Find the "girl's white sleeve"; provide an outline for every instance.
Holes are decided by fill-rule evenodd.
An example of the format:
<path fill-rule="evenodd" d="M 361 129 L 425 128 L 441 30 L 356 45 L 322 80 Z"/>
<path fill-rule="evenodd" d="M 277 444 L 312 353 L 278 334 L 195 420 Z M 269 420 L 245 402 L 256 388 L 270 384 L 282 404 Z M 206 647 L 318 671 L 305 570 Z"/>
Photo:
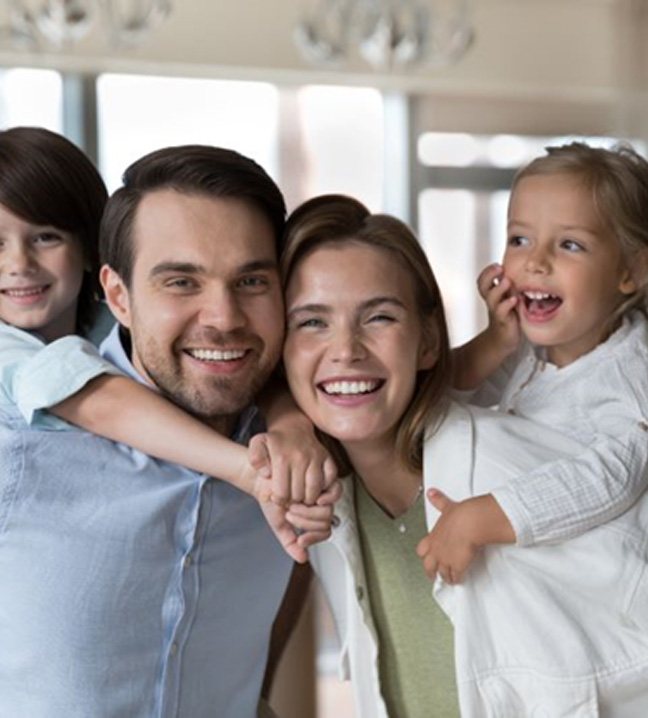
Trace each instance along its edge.
<path fill-rule="evenodd" d="M 94 345 L 79 336 L 70 335 L 47 344 L 27 332 L 0 323 L 0 386 L 4 401 L 15 405 L 28 423 L 37 425 L 42 419 L 39 412 L 57 404 L 75 394 L 89 381 L 103 374 L 121 374 L 116 367 L 101 357 Z M 49 417 L 44 423 L 50 428 L 57 428 L 58 423 L 66 427 L 65 422 Z"/>
<path fill-rule="evenodd" d="M 491 492 L 509 519 L 515 531 L 518 545 L 526 546 L 561 541 L 579 535 L 616 517 L 629 508 L 646 489 L 648 482 L 648 419 L 638 417 L 618 423 L 616 431 L 599 435 L 591 445 L 579 455 L 545 464 L 530 473 L 516 478 Z"/>

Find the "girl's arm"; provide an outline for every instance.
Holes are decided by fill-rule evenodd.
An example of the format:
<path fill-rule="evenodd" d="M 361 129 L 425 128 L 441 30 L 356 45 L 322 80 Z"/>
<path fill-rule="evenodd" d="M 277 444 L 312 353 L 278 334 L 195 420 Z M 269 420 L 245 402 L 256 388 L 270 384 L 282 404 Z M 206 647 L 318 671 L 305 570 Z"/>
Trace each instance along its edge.
<path fill-rule="evenodd" d="M 460 391 L 471 391 L 476 389 L 495 373 L 505 360 L 515 352 L 519 345 L 521 337 L 518 318 L 515 310 L 518 300 L 517 296 L 511 293 L 512 287 L 510 280 L 504 276 L 501 265 L 494 264 L 487 267 L 480 274 L 477 283 L 480 294 L 487 304 L 489 315 L 489 324 L 487 328 L 467 343 L 453 350 L 453 362 L 454 366 L 453 383 L 454 388 Z"/>

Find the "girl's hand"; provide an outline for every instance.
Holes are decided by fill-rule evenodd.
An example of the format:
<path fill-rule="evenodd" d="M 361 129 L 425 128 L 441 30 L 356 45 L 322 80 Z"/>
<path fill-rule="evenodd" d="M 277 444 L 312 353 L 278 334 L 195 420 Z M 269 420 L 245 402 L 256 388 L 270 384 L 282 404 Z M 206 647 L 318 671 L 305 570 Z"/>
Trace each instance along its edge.
<path fill-rule="evenodd" d="M 289 428 L 284 425 L 281 430 L 276 429 L 254 436 L 249 443 L 248 456 L 250 463 L 268 483 L 264 484 L 257 481 L 259 492 L 256 496 L 260 499 L 264 496 L 279 505 L 286 506 L 292 503 L 304 503 L 308 505 L 315 505 L 321 495 L 329 489 L 337 479 L 337 467 L 328 452 L 317 439 L 311 423 L 304 420 L 293 422 Z"/>
<path fill-rule="evenodd" d="M 514 290 L 511 280 L 504 275 L 503 267 L 498 264 L 490 264 L 480 274 L 477 281 L 478 291 L 487 304 L 489 315 L 489 326 L 487 330 L 490 340 L 496 344 L 503 355 L 508 355 L 514 352 L 520 343 L 521 333 L 518 315 L 515 310 L 519 302 L 518 296 Z"/>

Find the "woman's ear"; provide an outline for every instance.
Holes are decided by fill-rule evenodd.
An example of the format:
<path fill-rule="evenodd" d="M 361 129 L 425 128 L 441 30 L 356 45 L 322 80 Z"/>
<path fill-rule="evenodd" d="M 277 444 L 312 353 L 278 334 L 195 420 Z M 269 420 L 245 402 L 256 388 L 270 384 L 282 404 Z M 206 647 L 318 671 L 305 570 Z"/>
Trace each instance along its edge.
<path fill-rule="evenodd" d="M 108 265 L 103 265 L 100 270 L 100 281 L 104 291 L 106 301 L 111 311 L 119 323 L 126 328 L 130 328 L 131 322 L 131 311 L 129 291 L 122 279 L 113 268 Z"/>

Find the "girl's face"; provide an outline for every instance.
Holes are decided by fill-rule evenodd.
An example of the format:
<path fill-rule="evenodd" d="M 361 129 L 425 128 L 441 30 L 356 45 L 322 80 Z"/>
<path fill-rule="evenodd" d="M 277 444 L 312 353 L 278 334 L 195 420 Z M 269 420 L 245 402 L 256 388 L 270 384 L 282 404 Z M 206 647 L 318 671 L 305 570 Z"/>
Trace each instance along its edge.
<path fill-rule="evenodd" d="M 74 332 L 76 324 L 77 300 L 81 287 L 84 268 L 83 252 L 79 241 L 70 233 L 48 226 L 39 226 L 23 220 L 0 204 L 0 319 L 16 327 L 37 332 L 48 342 Z"/>
<path fill-rule="evenodd" d="M 589 191 L 573 177 L 566 174 L 525 176 L 517 185 L 511 197 L 508 221 L 508 240 L 503 262 L 505 274 L 510 278 L 519 297 L 517 308 L 523 332 L 532 343 L 547 348 L 549 361 L 563 367 L 591 350 L 607 337 L 611 317 L 624 296 L 633 293 L 636 288 L 622 255 L 619 243 L 607 227 L 602 225 Z"/>
<path fill-rule="evenodd" d="M 351 242 L 344 246 L 325 246 L 306 256 L 296 267 L 287 288 L 287 337 L 284 350 L 284 359 L 290 387 L 297 402 L 318 428 L 338 439 L 352 455 L 354 448 L 383 446 L 393 443 L 398 425 L 413 395 L 418 370 L 434 366 L 435 352 L 425 346 L 411 278 L 408 273 L 389 251 Z"/>

